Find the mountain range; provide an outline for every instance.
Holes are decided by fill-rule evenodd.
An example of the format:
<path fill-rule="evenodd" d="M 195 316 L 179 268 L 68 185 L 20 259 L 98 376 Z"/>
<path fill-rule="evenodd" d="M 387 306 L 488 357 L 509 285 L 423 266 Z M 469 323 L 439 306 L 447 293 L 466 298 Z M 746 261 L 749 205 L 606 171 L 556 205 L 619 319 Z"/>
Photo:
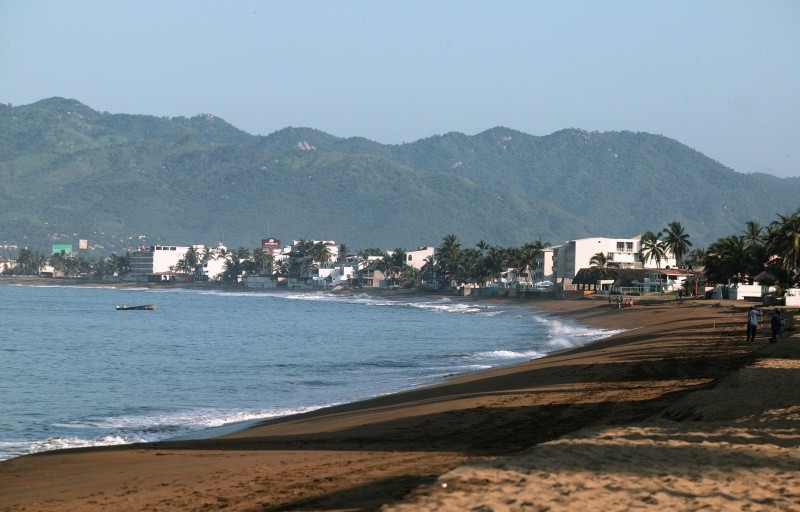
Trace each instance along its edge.
<path fill-rule="evenodd" d="M 0 105 L 0 246 L 13 244 L 46 250 L 53 243 L 73 243 L 82 238 L 106 252 L 159 243 L 183 245 L 198 243 L 253 248 L 264 238 L 334 240 L 355 249 L 373 247 L 386 249 L 438 245 L 444 236 L 455 233 L 466 246 L 482 240 L 494 245 L 517 246 L 536 239 L 556 245 L 566 240 L 590 236 L 631 237 L 648 230 L 657 232 L 673 221 L 681 222 L 697 248 L 720 237 L 740 233 L 749 219 L 765 224 L 800 207 L 800 178 L 779 178 L 764 174 L 742 174 L 668 137 L 638 132 L 588 132 L 570 128 L 539 137 L 499 126 L 471 136 L 454 132 L 397 145 L 385 145 L 363 138 L 341 138 L 310 128 L 286 128 L 265 136 L 251 135 L 210 114 L 172 118 L 99 112 L 73 99 L 50 98 L 25 106 Z"/>

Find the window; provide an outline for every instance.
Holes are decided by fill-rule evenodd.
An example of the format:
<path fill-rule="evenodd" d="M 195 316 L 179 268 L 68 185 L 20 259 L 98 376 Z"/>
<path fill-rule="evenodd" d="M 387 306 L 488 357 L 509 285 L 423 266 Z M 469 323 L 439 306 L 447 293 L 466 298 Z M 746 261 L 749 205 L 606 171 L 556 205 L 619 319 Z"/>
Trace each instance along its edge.
<path fill-rule="evenodd" d="M 617 250 L 617 252 L 623 252 L 625 247 L 625 243 L 623 242 L 618 241 L 616 244 Z"/>

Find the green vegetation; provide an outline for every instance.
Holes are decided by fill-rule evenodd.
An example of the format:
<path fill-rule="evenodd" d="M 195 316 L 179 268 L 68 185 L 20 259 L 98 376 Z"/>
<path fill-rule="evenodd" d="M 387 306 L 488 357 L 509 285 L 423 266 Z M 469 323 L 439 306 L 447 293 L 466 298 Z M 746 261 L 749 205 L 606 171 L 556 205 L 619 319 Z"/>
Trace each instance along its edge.
<path fill-rule="evenodd" d="M 598 278 L 603 280 L 616 278 L 617 274 L 616 270 L 617 266 L 613 260 L 613 254 L 605 254 L 601 252 L 597 252 L 590 260 L 590 268 L 594 270 Z"/>
<path fill-rule="evenodd" d="M 731 235 L 717 239 L 705 252 L 693 255 L 692 259 L 703 263 L 706 276 L 712 283 L 743 282 L 752 282 L 754 278 L 766 272 L 772 276 L 774 281 L 784 288 L 800 286 L 800 207 L 793 214 L 778 214 L 776 219 L 764 229 L 755 221 L 748 221 L 741 235 Z"/>
<path fill-rule="evenodd" d="M 706 250 L 699 248 L 687 252 L 692 245 L 689 235 L 677 221 L 670 222 L 662 232 L 646 231 L 642 237 L 641 260 L 655 262 L 658 269 L 669 253 L 675 254 L 681 265 L 702 266 L 708 283 L 753 282 L 754 278 L 768 273 L 783 289 L 800 286 L 800 207 L 793 214 L 781 214 L 764 229 L 757 221 L 748 221 L 742 234 L 719 238 Z M 541 252 L 550 244 L 536 240 L 517 247 L 494 246 L 482 240 L 473 247 L 463 247 L 458 236 L 449 233 L 435 249 L 435 256 L 427 258 L 421 271 L 406 264 L 406 251 L 400 247 L 388 253 L 376 248 L 363 249 L 354 256 L 345 244 L 339 246 L 338 262 L 355 264 L 361 271 L 380 270 L 393 286 L 410 287 L 436 282 L 439 290 L 449 290 L 467 285 L 482 286 L 499 278 L 510 267 L 532 277 L 538 276 Z M 289 257 L 276 264 L 275 257 L 259 247 L 251 251 L 241 246 L 235 251 L 207 248 L 200 253 L 192 247 L 174 268 L 175 272 L 191 274 L 209 259 L 225 259 L 224 281 L 235 285 L 242 274 L 293 277 L 308 277 L 331 260 L 331 255 L 325 243 L 302 239 L 293 245 Z M 86 276 L 99 278 L 124 274 L 130 269 L 130 254 L 119 256 L 114 254 L 102 259 L 86 259 L 83 255 L 73 256 L 62 251 L 48 257 L 24 247 L 18 251 L 16 268 L 2 270 L 7 275 L 36 275 L 47 262 L 60 274 L 67 276 Z M 618 268 L 610 254 L 596 253 L 590 260 L 590 267 L 600 279 L 616 278 Z M 663 231 L 667 236 L 661 241 Z"/>
<path fill-rule="evenodd" d="M 434 261 L 428 263 L 435 272 L 441 287 L 447 289 L 467 285 L 481 286 L 492 280 L 499 278 L 503 272 L 510 268 L 515 268 L 525 272 L 536 273 L 538 263 L 537 259 L 542 253 L 542 249 L 550 245 L 537 240 L 527 243 L 520 247 L 510 247 L 492 246 L 482 240 L 474 247 L 462 248 L 459 238 L 454 233 L 444 237 L 436 249 Z"/>
<path fill-rule="evenodd" d="M 73 256 L 63 251 L 55 253 L 48 257 L 37 251 L 26 248 L 21 248 L 16 257 L 16 265 L 13 269 L 6 266 L 0 269 L 3 275 L 38 275 L 47 264 L 53 267 L 54 271 L 61 275 L 68 277 L 84 277 L 100 279 L 115 275 L 121 275 L 127 273 L 130 268 L 130 255 L 127 253 L 121 256 L 113 253 L 107 257 L 98 259 L 86 258 L 82 255 Z"/>
<path fill-rule="evenodd" d="M 383 145 L 361 138 L 338 138 L 313 129 L 287 128 L 265 137 L 252 136 L 215 117 L 168 118 L 100 113 L 74 100 L 51 98 L 23 107 L 0 105 L 0 243 L 46 251 L 51 243 L 89 239 L 94 251 L 121 253 L 140 244 L 196 244 L 254 247 L 264 235 L 281 238 L 332 239 L 359 247 L 428 245 L 454 231 L 471 244 L 490 239 L 504 245 L 520 245 L 535 239 L 559 241 L 589 236 L 630 237 L 672 218 L 698 242 L 709 244 L 720 232 L 732 232 L 749 220 L 767 224 L 777 212 L 795 210 L 800 192 L 800 179 L 739 174 L 675 141 L 653 134 L 625 132 L 594 133 L 570 129 L 539 137 L 500 127 L 471 136 L 450 133 L 400 145 Z"/>

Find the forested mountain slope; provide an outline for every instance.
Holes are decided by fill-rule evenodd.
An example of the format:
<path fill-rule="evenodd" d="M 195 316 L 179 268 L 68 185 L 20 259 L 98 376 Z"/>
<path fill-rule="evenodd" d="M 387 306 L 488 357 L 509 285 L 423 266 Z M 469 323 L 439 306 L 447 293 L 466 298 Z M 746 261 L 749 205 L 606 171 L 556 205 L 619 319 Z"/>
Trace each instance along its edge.
<path fill-rule="evenodd" d="M 144 243 L 200 243 L 255 247 L 262 237 L 332 239 L 355 248 L 436 245 L 446 234 L 455 233 L 468 245 L 481 240 L 500 245 L 520 245 L 537 238 L 555 244 L 571 238 L 590 236 L 633 236 L 647 230 L 657 231 L 671 221 L 680 221 L 698 245 L 741 230 L 748 219 L 765 223 L 800 206 L 800 179 L 740 174 L 669 138 L 644 133 L 565 130 L 539 137 L 500 127 L 473 136 L 451 133 L 400 145 L 385 145 L 362 138 L 340 138 L 309 128 L 286 128 L 265 137 L 250 135 L 211 115 L 177 118 L 100 113 L 74 100 L 53 98 L 24 106 L 0 105 L 0 244 L 16 244 L 45 249 L 54 242 L 74 243 L 82 237 L 113 251 Z"/>

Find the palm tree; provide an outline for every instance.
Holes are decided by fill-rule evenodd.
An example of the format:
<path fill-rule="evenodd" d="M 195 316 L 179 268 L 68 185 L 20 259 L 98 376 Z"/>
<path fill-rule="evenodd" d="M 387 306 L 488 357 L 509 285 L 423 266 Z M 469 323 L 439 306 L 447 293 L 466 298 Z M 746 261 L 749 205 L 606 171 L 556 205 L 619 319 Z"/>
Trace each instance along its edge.
<path fill-rule="evenodd" d="M 538 259 L 542 253 L 542 244 L 540 240 L 535 240 L 537 241 L 529 242 L 522 246 L 520 250 L 520 266 L 529 266 L 534 267 L 537 265 Z"/>
<path fill-rule="evenodd" d="M 705 248 L 695 248 L 689 252 L 685 261 L 688 262 L 690 267 L 697 266 L 702 266 L 704 263 L 706 252 Z"/>
<path fill-rule="evenodd" d="M 687 254 L 692 244 L 689 240 L 689 235 L 684 232 L 684 229 L 680 223 L 676 221 L 670 222 L 665 230 L 665 238 L 663 242 L 664 247 L 675 256 L 677 265 L 678 267 L 682 267 L 683 261 L 683 256 Z"/>
<path fill-rule="evenodd" d="M 216 248 L 209 247 L 205 247 L 203 250 L 201 262 L 205 264 L 212 260 L 216 259 Z"/>
<path fill-rule="evenodd" d="M 533 275 L 538 267 L 541 255 L 542 255 L 542 244 L 540 239 L 532 242 L 527 243 L 521 247 L 519 251 L 518 264 L 518 268 L 530 268 L 531 274 L 531 282 L 533 279 Z"/>
<path fill-rule="evenodd" d="M 274 255 L 261 247 L 257 247 L 252 252 L 253 266 L 256 272 L 260 275 L 272 275 L 272 268 L 274 261 Z"/>
<path fill-rule="evenodd" d="M 710 245 L 706 253 L 704 261 L 706 277 L 712 282 L 717 283 L 727 283 L 733 279 L 740 279 L 747 274 L 747 253 L 743 237 L 733 235 L 719 239 Z"/>
<path fill-rule="evenodd" d="M 443 275 L 443 281 L 449 282 L 457 275 L 461 253 L 460 243 L 458 238 L 455 234 L 451 234 L 444 237 L 441 244 L 437 249 L 436 258 L 440 269 Z"/>
<path fill-rule="evenodd" d="M 489 248 L 488 253 L 485 258 L 485 264 L 490 278 L 497 279 L 502 275 L 502 272 L 506 270 L 511 265 L 509 261 L 510 256 L 509 251 L 501 247 L 493 246 Z"/>
<path fill-rule="evenodd" d="M 200 264 L 200 257 L 197 250 L 194 246 L 190 246 L 183 258 L 186 269 L 186 271 L 192 273 L 196 272 L 198 267 Z"/>
<path fill-rule="evenodd" d="M 228 259 L 229 252 L 226 247 L 220 245 L 219 247 L 213 250 L 214 258 L 214 259 L 218 259 L 220 258 L 224 259 Z"/>
<path fill-rule="evenodd" d="M 296 258 L 288 258 L 283 260 L 281 264 L 282 272 L 286 275 L 290 277 L 299 277 L 303 270 L 303 265 L 301 260 Z"/>
<path fill-rule="evenodd" d="M 590 260 L 590 267 L 596 271 L 600 279 L 616 278 L 617 272 L 613 269 L 617 266 L 613 261 L 613 254 L 611 253 L 605 254 L 601 252 L 597 252 Z"/>
<path fill-rule="evenodd" d="M 649 231 L 648 231 L 641 237 L 641 258 L 643 265 L 649 261 L 654 260 L 657 268 L 660 272 L 660 264 L 662 260 L 666 258 L 666 255 L 663 244 L 659 239 L 661 234 L 660 232 L 656 235 Z"/>
<path fill-rule="evenodd" d="M 122 275 L 126 273 L 130 270 L 131 258 L 130 251 L 126 251 L 125 255 L 121 256 L 112 253 L 109 257 L 114 266 L 114 271 L 118 275 Z"/>
<path fill-rule="evenodd" d="M 646 232 L 647 237 L 642 239 L 641 246 L 641 254 L 643 266 L 647 262 L 653 260 L 655 261 L 657 270 L 660 277 L 660 267 L 661 261 L 667 257 L 666 255 L 665 244 L 658 238 L 661 236 L 661 232 L 655 235 L 650 232 Z M 663 286 L 661 289 L 663 294 Z"/>
<path fill-rule="evenodd" d="M 457 282 L 467 282 L 482 286 L 486 280 L 488 275 L 484 263 L 484 259 L 479 248 L 467 248 L 461 252 L 457 273 Z"/>
<path fill-rule="evenodd" d="M 245 247 L 239 247 L 235 252 L 227 252 L 225 255 L 225 267 L 223 273 L 223 277 L 229 284 L 237 284 L 239 276 L 242 272 L 248 270 L 248 262 L 250 262 L 250 253 Z"/>
<path fill-rule="evenodd" d="M 326 245 L 322 242 L 318 242 L 311 245 L 306 253 L 306 257 L 310 257 L 311 261 L 319 266 L 317 268 L 322 266 L 329 261 L 330 257 L 330 253 Z"/>
<path fill-rule="evenodd" d="M 351 256 L 349 247 L 345 244 L 340 244 L 338 250 L 338 261 L 342 261 L 346 260 Z"/>
<path fill-rule="evenodd" d="M 422 277 L 421 271 L 409 265 L 405 265 L 400 273 L 400 287 L 413 286 L 417 286 L 421 283 Z"/>
<path fill-rule="evenodd" d="M 238 284 L 238 278 L 242 271 L 241 260 L 238 258 L 236 253 L 229 253 L 226 258 L 222 276 L 225 281 L 230 284 Z"/>
<path fill-rule="evenodd" d="M 430 255 L 425 258 L 421 271 L 421 279 L 431 279 L 436 268 L 436 261 L 434 255 Z"/>
<path fill-rule="evenodd" d="M 375 263 L 375 268 L 384 274 L 387 279 L 387 281 L 392 282 L 396 276 L 400 275 L 402 270 L 402 266 L 398 264 L 397 259 L 391 255 L 387 254 Z"/>
<path fill-rule="evenodd" d="M 49 264 L 53 267 L 54 271 L 59 272 L 64 275 L 67 275 L 68 261 L 68 256 L 65 250 L 61 250 L 60 252 L 54 253 L 50 256 L 49 260 Z"/>
<path fill-rule="evenodd" d="M 770 225 L 772 229 L 769 236 L 769 246 L 772 252 L 779 257 L 778 266 L 785 274 L 785 285 L 790 286 L 797 284 L 800 280 L 800 208 L 792 214 L 782 215 L 778 215 L 779 218 Z"/>
<path fill-rule="evenodd" d="M 746 247 L 751 247 L 763 245 L 765 241 L 763 234 L 763 229 L 759 222 L 750 220 L 746 223 L 746 227 L 743 233 L 743 240 Z"/>
<path fill-rule="evenodd" d="M 93 272 L 94 276 L 100 279 L 113 275 L 116 270 L 116 265 L 114 262 L 115 255 L 113 253 L 108 257 L 97 262 L 93 266 Z"/>

